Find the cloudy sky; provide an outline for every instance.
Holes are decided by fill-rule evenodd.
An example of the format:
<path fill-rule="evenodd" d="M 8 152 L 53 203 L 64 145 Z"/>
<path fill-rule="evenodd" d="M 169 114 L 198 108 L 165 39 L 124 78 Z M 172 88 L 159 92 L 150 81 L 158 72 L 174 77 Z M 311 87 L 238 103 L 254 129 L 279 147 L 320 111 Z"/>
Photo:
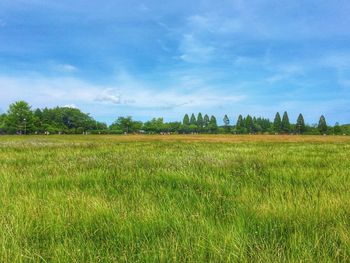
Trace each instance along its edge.
<path fill-rule="evenodd" d="M 102 1 L 62 0 L 0 0 L 0 112 L 5 112 L 10 102 L 23 99 L 35 107 L 72 105 L 80 108 L 100 120 L 110 123 L 118 116 L 132 115 L 139 120 L 162 116 L 167 120 L 181 120 L 184 113 L 198 112 L 215 114 L 219 120 L 225 113 L 235 122 L 239 113 L 273 118 L 276 111 L 288 111 L 293 122 L 301 111 L 308 123 L 316 123 L 320 115 L 324 114 L 329 122 L 350 123 L 350 0 L 288 0 L 268 0 L 164 1 L 106 0 Z"/>

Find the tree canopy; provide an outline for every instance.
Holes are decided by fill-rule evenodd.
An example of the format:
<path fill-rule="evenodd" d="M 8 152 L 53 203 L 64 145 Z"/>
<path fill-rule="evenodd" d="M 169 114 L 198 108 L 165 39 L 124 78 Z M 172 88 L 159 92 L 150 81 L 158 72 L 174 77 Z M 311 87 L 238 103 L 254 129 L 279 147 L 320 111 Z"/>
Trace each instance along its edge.
<path fill-rule="evenodd" d="M 322 114 L 317 125 L 307 125 L 302 114 L 299 114 L 295 124 L 290 123 L 288 114 L 285 110 L 282 120 L 279 113 L 277 111 L 273 123 L 267 118 L 248 115 L 244 117 L 240 114 L 237 119 L 234 125 L 230 125 L 231 121 L 226 113 L 223 116 L 221 124 L 218 124 L 216 117 L 213 115 L 204 114 L 204 118 L 200 111 L 196 117 L 195 113 L 191 113 L 190 118 L 188 114 L 184 115 L 182 122 L 165 122 L 163 118 L 154 118 L 145 122 L 134 120 L 132 116 L 119 116 L 109 127 L 106 123 L 99 122 L 89 115 L 76 108 L 66 107 L 45 108 L 41 109 L 33 109 L 26 101 L 18 101 L 10 105 L 6 113 L 0 114 L 0 134 L 65 134 L 71 134 L 94 133 L 100 134 L 147 133 L 151 134 L 164 133 L 179 133 L 183 134 L 194 133 L 222 133 L 245 134 L 271 134 L 275 133 L 316 134 L 350 134 L 350 125 L 340 125 L 337 123 L 333 128 L 327 125 L 325 117 Z"/>

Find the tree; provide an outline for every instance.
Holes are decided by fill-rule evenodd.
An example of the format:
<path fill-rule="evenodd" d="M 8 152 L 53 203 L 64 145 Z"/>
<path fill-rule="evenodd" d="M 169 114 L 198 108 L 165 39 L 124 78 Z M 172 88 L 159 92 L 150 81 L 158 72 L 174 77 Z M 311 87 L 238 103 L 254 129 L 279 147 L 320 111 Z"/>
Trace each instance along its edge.
<path fill-rule="evenodd" d="M 216 132 L 218 127 L 217 126 L 217 121 L 215 117 L 215 116 L 212 115 L 209 122 L 209 130 L 211 133 L 215 133 Z"/>
<path fill-rule="evenodd" d="M 185 114 L 184 118 L 183 119 L 183 125 L 189 126 L 190 124 L 190 122 L 188 114 Z"/>
<path fill-rule="evenodd" d="M 168 122 L 170 123 L 165 123 L 164 125 L 167 132 L 177 133 L 181 130 L 182 126 L 181 122 Z"/>
<path fill-rule="evenodd" d="M 166 131 L 166 127 L 165 127 L 163 118 L 153 118 L 152 120 L 145 122 L 143 126 L 144 130 L 148 132 L 149 133 L 158 133 Z"/>
<path fill-rule="evenodd" d="M 203 123 L 204 127 L 208 127 L 210 120 L 209 116 L 206 114 L 205 115 L 203 121 Z"/>
<path fill-rule="evenodd" d="M 195 115 L 192 113 L 190 120 L 190 125 L 196 125 L 197 127 L 197 123 Z"/>
<path fill-rule="evenodd" d="M 7 117 L 6 114 L 1 114 L 0 117 L 0 134 L 5 133 L 5 122 Z"/>
<path fill-rule="evenodd" d="M 8 133 L 16 133 L 25 134 L 32 133 L 34 130 L 34 115 L 28 103 L 24 101 L 19 101 L 10 105 L 9 108 L 5 122 L 5 129 L 6 129 Z"/>
<path fill-rule="evenodd" d="M 35 124 L 37 132 L 63 133 L 81 133 L 89 131 L 102 131 L 107 129 L 107 125 L 103 123 L 97 121 L 87 114 L 76 108 L 68 107 L 57 107 L 49 109 L 47 108 L 35 110 L 34 114 L 35 116 Z"/>
<path fill-rule="evenodd" d="M 296 128 L 297 133 L 299 134 L 303 134 L 304 133 L 306 128 L 304 120 L 303 115 L 300 113 L 297 119 Z"/>
<path fill-rule="evenodd" d="M 334 132 L 334 134 L 338 135 L 342 134 L 342 130 L 338 122 L 336 122 L 333 130 Z"/>
<path fill-rule="evenodd" d="M 242 133 L 244 128 L 244 123 L 242 115 L 239 115 L 237 121 L 236 125 L 236 129 L 237 133 Z"/>
<path fill-rule="evenodd" d="M 325 117 L 322 115 L 319 120 L 318 127 L 319 132 L 322 134 L 326 134 L 328 129 L 328 128 Z"/>
<path fill-rule="evenodd" d="M 253 118 L 249 115 L 248 114 L 245 120 L 245 127 L 249 133 L 253 133 L 255 132 L 254 128 L 254 125 Z"/>
<path fill-rule="evenodd" d="M 265 118 L 258 117 L 255 121 L 255 130 L 261 132 L 268 132 L 271 126 L 270 120 Z"/>
<path fill-rule="evenodd" d="M 136 121 L 133 120 L 131 116 L 127 116 L 129 117 L 118 117 L 118 118 L 110 127 L 111 130 L 117 130 L 121 131 L 125 133 L 131 133 L 138 132 L 142 127 L 142 122 Z"/>
<path fill-rule="evenodd" d="M 274 119 L 274 123 L 273 126 L 275 133 L 280 133 L 281 131 L 281 124 L 282 126 L 281 118 L 279 112 L 277 112 Z"/>
<path fill-rule="evenodd" d="M 229 126 L 230 122 L 230 121 L 227 115 L 225 115 L 223 119 L 224 125 L 225 127 L 225 131 L 228 132 L 229 132 L 230 128 Z"/>
<path fill-rule="evenodd" d="M 202 115 L 202 113 L 198 113 L 197 120 L 197 124 L 199 129 L 201 130 L 204 126 L 204 121 Z"/>
<path fill-rule="evenodd" d="M 282 132 L 287 133 L 291 132 L 290 131 L 290 124 L 289 120 L 288 113 L 285 111 L 282 118 L 281 128 Z"/>
<path fill-rule="evenodd" d="M 224 124 L 225 126 L 229 126 L 230 122 L 230 121 L 227 115 L 225 115 L 223 119 Z"/>

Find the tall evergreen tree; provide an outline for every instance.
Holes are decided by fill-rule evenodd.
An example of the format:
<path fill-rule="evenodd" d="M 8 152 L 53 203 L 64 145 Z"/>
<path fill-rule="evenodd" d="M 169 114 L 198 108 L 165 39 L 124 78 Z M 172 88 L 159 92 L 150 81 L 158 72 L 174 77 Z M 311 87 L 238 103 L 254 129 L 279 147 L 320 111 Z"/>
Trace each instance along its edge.
<path fill-rule="evenodd" d="M 204 119 L 203 121 L 202 113 L 199 112 L 197 118 L 197 124 L 200 129 L 203 128 L 204 124 Z"/>
<path fill-rule="evenodd" d="M 215 133 L 217 130 L 217 122 L 216 117 L 212 115 L 210 119 L 209 125 L 209 129 L 211 133 Z"/>
<path fill-rule="evenodd" d="M 229 132 L 230 131 L 230 127 L 229 124 L 230 126 L 230 121 L 227 115 L 225 115 L 223 119 L 224 124 L 225 128 L 225 132 Z"/>
<path fill-rule="evenodd" d="M 192 113 L 190 120 L 190 125 L 197 125 L 197 123 L 195 115 Z"/>
<path fill-rule="evenodd" d="M 249 115 L 248 114 L 245 120 L 245 126 L 248 132 L 250 133 L 254 133 L 254 125 L 253 118 Z"/>
<path fill-rule="evenodd" d="M 304 133 L 306 128 L 304 120 L 303 115 L 300 113 L 297 119 L 296 128 L 297 133 L 299 134 L 303 134 Z"/>
<path fill-rule="evenodd" d="M 190 122 L 188 114 L 185 114 L 184 118 L 183 119 L 183 125 L 189 126 L 190 124 Z"/>
<path fill-rule="evenodd" d="M 288 113 L 285 111 L 283 115 L 282 120 L 281 128 L 282 132 L 287 133 L 291 132 L 290 131 L 290 124 L 289 120 Z"/>
<path fill-rule="evenodd" d="M 208 115 L 206 114 L 205 114 L 203 122 L 203 126 L 206 127 L 208 127 L 210 120 Z"/>
<path fill-rule="evenodd" d="M 244 129 L 244 124 L 242 115 L 239 115 L 237 121 L 236 125 L 236 129 L 237 133 L 242 133 L 243 127 Z"/>
<path fill-rule="evenodd" d="M 328 128 L 325 117 L 322 115 L 320 118 L 318 125 L 318 128 L 321 134 L 326 134 L 328 129 Z"/>
<path fill-rule="evenodd" d="M 279 112 L 277 112 L 274 119 L 274 123 L 273 126 L 275 133 L 280 133 L 281 131 L 281 118 Z"/>
<path fill-rule="evenodd" d="M 229 126 L 230 122 L 230 121 L 227 115 L 225 115 L 223 119 L 224 124 L 225 126 Z"/>
<path fill-rule="evenodd" d="M 210 124 L 216 126 L 217 126 L 217 122 L 216 117 L 212 115 L 210 119 Z"/>

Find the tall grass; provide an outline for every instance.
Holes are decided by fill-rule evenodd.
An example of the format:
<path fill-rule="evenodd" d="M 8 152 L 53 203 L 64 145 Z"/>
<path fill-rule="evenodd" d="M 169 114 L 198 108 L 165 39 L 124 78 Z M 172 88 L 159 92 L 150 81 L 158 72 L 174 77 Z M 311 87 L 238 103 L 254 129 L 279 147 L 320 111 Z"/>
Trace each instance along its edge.
<path fill-rule="evenodd" d="M 250 140 L 248 136 L 236 139 L 232 136 L 210 137 L 191 140 L 186 137 L 148 137 L 108 137 L 88 136 L 34 137 L 0 137 L 0 262 L 211 262 L 300 262 L 350 262 L 350 140 L 314 139 L 293 138 L 288 144 L 284 138 L 269 140 Z"/>

